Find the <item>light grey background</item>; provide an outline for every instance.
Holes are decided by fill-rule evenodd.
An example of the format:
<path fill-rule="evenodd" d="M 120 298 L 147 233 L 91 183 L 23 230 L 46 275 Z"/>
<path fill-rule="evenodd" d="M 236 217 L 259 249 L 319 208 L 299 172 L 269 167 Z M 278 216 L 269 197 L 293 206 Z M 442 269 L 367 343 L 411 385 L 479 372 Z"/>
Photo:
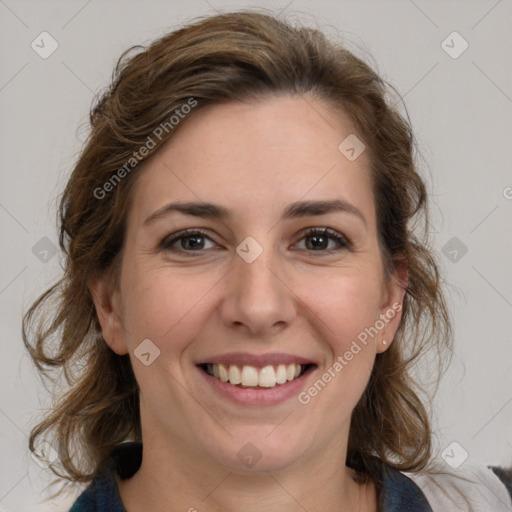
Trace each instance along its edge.
<path fill-rule="evenodd" d="M 46 1 L 0 0 L 1 65 L 0 69 L 1 147 L 0 224 L 1 228 L 0 303 L 1 310 L 0 409 L 0 511 L 66 510 L 66 505 L 36 504 L 51 473 L 31 460 L 26 439 L 41 407 L 50 403 L 48 395 L 37 378 L 24 349 L 20 333 L 21 311 L 60 274 L 60 257 L 33 253 L 33 248 L 44 236 L 57 246 L 55 219 L 56 202 L 84 138 L 84 125 L 94 93 L 107 84 L 117 58 L 128 46 L 147 42 L 195 16 L 244 7 L 262 6 L 319 26 L 333 35 L 340 30 L 353 50 L 363 49 L 372 55 L 380 73 L 403 94 L 420 146 L 430 169 L 423 169 L 433 191 L 433 242 L 440 255 L 454 317 L 456 354 L 436 400 L 436 450 L 440 455 L 449 444 L 456 440 L 455 456 L 462 457 L 461 447 L 469 453 L 468 463 L 512 465 L 512 320 L 511 227 L 512 195 L 512 119 L 511 34 L 512 4 L 511 0 L 449 1 L 404 0 L 388 1 L 267 1 L 253 2 L 211 0 L 169 1 Z M 42 59 L 30 46 L 43 30 L 49 32 L 60 46 L 48 59 Z M 456 60 L 446 53 L 441 43 L 456 30 L 470 45 Z M 457 237 L 468 249 L 463 258 L 459 247 L 453 254 L 453 237 Z M 450 38 L 444 43 L 460 50 L 461 40 Z"/>

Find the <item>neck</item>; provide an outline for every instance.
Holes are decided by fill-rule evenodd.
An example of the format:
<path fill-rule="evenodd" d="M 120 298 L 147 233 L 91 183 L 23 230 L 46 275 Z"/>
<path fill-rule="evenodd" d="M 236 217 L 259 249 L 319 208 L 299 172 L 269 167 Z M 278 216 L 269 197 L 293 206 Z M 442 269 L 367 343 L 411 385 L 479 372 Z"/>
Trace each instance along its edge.
<path fill-rule="evenodd" d="M 121 498 L 126 509 L 132 512 L 151 510 L 157 512 L 215 512 L 219 510 L 233 512 L 243 509 L 248 512 L 260 512 L 264 506 L 266 512 L 326 511 L 347 512 L 377 512 L 377 498 L 374 483 L 360 484 L 355 481 L 355 472 L 344 464 L 345 454 L 333 458 L 332 453 L 339 453 L 339 447 L 327 446 L 313 456 L 276 471 L 235 472 L 180 444 L 164 443 L 151 436 L 144 437 L 143 459 L 140 468 L 132 478 L 118 482 Z"/>

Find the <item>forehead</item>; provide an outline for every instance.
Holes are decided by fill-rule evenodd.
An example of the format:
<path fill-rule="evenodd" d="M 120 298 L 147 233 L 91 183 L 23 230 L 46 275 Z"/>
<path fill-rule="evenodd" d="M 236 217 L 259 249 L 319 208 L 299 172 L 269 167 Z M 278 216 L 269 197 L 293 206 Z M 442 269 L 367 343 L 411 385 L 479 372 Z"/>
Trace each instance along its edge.
<path fill-rule="evenodd" d="M 303 199 L 333 199 L 341 197 L 357 203 L 371 217 L 372 193 L 368 159 L 364 151 L 355 161 L 350 161 L 339 149 L 340 143 L 355 132 L 349 117 L 341 112 L 335 113 L 322 103 L 305 96 L 277 96 L 250 104 L 234 102 L 207 106 L 194 113 L 168 142 L 163 145 L 142 170 L 135 186 L 132 211 L 137 223 L 171 200 L 196 201 L 211 201 L 228 205 L 241 216 L 248 216 Z"/>

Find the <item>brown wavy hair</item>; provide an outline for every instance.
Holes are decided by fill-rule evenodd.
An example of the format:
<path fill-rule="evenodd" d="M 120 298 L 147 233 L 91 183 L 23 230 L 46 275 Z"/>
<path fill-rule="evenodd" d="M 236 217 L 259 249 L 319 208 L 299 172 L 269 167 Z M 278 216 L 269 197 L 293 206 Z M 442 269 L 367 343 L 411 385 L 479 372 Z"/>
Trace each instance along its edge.
<path fill-rule="evenodd" d="M 66 388 L 41 422 L 32 429 L 28 446 L 33 453 L 40 438 L 49 439 L 60 459 L 50 467 L 57 476 L 76 483 L 93 480 L 116 444 L 126 441 L 142 441 L 137 384 L 128 355 L 119 356 L 106 345 L 88 286 L 89 278 L 117 270 L 122 253 L 127 213 L 130 208 L 133 185 L 150 156 L 204 106 L 232 101 L 258 101 L 280 93 L 321 101 L 335 111 L 348 113 L 370 156 L 379 237 L 386 277 L 395 266 L 406 261 L 408 276 L 400 326 L 389 349 L 377 356 L 369 383 L 353 412 L 346 463 L 368 478 L 378 474 L 377 461 L 384 461 L 400 470 L 414 472 L 426 468 L 432 456 L 432 430 L 423 389 L 412 376 L 418 357 L 431 349 L 437 358 L 438 385 L 446 355 L 451 354 L 451 328 L 436 260 L 428 244 L 427 188 L 416 167 L 416 146 L 408 117 L 400 113 L 393 98 L 394 90 L 371 67 L 344 46 L 319 30 L 282 20 L 271 14 L 250 10 L 203 17 L 152 42 L 147 47 L 136 46 L 121 54 L 110 84 L 91 107 L 90 132 L 61 197 L 59 211 L 60 245 L 65 257 L 64 276 L 34 302 L 23 318 L 23 340 L 38 370 L 53 383 L 61 373 L 66 379 Z M 192 112 L 162 136 L 139 164 L 125 168 L 162 123 L 170 124 L 168 119 L 192 99 L 198 103 Z M 111 181 L 123 166 L 122 180 Z"/>

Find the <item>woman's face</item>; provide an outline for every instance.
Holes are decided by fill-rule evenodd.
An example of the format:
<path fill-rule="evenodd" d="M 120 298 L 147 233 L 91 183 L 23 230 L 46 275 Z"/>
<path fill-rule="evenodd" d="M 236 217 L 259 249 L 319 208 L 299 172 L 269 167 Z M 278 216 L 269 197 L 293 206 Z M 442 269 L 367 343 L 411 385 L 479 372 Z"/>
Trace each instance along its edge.
<path fill-rule="evenodd" d="M 216 463 L 233 470 L 268 470 L 288 467 L 332 452 L 345 453 L 352 412 L 369 379 L 376 354 L 389 347 L 399 322 L 403 289 L 393 280 L 386 282 L 377 239 L 375 211 L 367 151 L 354 160 L 349 138 L 340 151 L 339 146 L 354 130 L 350 122 L 311 98 L 281 96 L 250 105 L 237 103 L 210 106 L 196 112 L 152 158 L 137 180 L 128 221 L 118 287 L 110 288 L 111 307 L 96 301 L 105 339 L 118 354 L 129 353 L 139 387 L 143 434 L 196 458 Z M 294 380 L 295 362 L 308 371 Z M 318 203 L 338 201 L 337 207 L 324 208 Z M 234 383 L 227 382 L 221 363 Z M 316 227 L 320 232 L 306 233 Z"/>

